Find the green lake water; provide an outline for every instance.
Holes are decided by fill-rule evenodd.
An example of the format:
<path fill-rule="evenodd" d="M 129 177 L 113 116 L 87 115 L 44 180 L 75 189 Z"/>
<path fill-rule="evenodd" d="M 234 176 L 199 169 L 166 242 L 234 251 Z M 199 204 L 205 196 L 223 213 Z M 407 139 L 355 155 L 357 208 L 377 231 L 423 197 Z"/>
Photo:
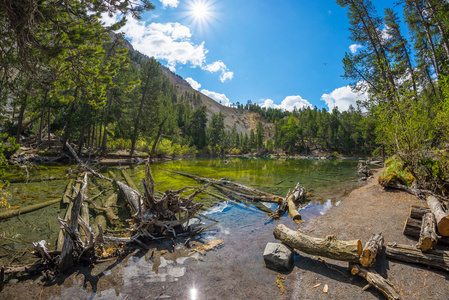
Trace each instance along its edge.
<path fill-rule="evenodd" d="M 156 191 L 161 193 L 168 189 L 177 189 L 187 186 L 200 187 L 204 184 L 171 171 L 183 172 L 216 179 L 223 178 L 284 197 L 298 182 L 308 190 L 308 202 L 304 204 L 300 212 L 305 220 L 309 219 L 324 213 L 330 208 L 338 204 L 342 197 L 358 185 L 357 160 L 272 159 L 254 158 L 196 158 L 152 164 L 151 168 Z M 59 224 L 56 217 L 64 217 L 66 208 L 58 203 L 36 211 L 0 221 L 0 265 L 20 265 L 34 260 L 29 253 L 32 249 L 32 243 L 45 239 L 49 244 L 49 249 L 54 249 L 58 233 Z M 22 207 L 61 197 L 70 178 L 76 178 L 78 166 L 25 166 L 7 168 L 6 178 L 12 181 L 25 180 L 25 182 L 11 184 L 8 190 L 11 194 L 8 201 L 12 207 L 18 206 Z M 207 193 L 200 195 L 196 199 L 204 204 L 204 210 L 220 220 L 229 227 L 238 226 L 249 226 L 250 223 L 262 218 L 266 221 L 266 214 L 260 212 L 260 208 L 249 203 L 236 204 L 239 199 L 232 199 L 211 187 L 207 190 L 231 201 L 229 203 Z M 144 175 L 144 166 L 126 167 L 103 167 L 92 165 L 106 176 L 110 176 L 109 171 L 113 171 L 120 180 L 124 180 L 121 173 L 124 168 L 132 178 L 141 192 Z M 112 194 L 111 184 L 95 177 L 89 177 L 88 198 L 96 197 L 95 201 L 99 204 Z M 119 203 L 118 214 L 123 220 L 129 217 L 125 203 Z M 114 227 L 115 232 L 125 229 L 127 225 L 123 222 Z M 277 205 L 263 204 L 267 209 L 274 210 Z M 96 215 L 91 211 L 90 219 L 91 225 Z M 230 204 L 238 208 L 229 213 Z M 271 227 L 264 229 L 262 225 L 261 230 L 272 230 Z M 245 221 L 241 220 L 245 213 Z M 7 210 L 2 208 L 0 212 Z M 204 236 L 208 236 L 207 231 Z"/>

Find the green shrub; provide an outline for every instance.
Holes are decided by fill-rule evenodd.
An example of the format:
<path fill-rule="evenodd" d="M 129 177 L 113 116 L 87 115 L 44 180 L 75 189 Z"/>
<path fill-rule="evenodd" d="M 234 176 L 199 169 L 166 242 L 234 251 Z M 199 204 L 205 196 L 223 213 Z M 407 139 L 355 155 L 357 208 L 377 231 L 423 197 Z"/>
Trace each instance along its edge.
<path fill-rule="evenodd" d="M 383 186 L 389 186 L 393 184 L 397 183 L 408 186 L 411 186 L 415 179 L 411 173 L 409 172 L 408 168 L 404 166 L 404 162 L 397 157 L 393 156 L 386 160 L 385 163 L 386 168 L 379 176 L 379 183 Z"/>

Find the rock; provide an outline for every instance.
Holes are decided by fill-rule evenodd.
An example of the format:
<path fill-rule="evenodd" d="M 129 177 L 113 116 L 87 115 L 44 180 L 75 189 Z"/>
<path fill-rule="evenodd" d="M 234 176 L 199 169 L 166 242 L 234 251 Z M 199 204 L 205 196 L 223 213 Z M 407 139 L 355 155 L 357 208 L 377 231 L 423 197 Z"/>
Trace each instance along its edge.
<path fill-rule="evenodd" d="M 263 254 L 265 263 L 267 268 L 270 268 L 274 270 L 281 271 L 290 271 L 293 266 L 293 252 L 291 248 L 283 244 L 279 243 L 267 243 L 266 247 Z"/>

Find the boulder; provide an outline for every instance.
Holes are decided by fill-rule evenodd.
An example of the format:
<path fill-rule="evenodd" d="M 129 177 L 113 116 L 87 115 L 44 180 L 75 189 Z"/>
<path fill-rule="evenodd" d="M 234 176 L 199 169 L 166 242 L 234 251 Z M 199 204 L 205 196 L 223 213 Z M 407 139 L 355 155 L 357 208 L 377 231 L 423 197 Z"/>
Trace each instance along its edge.
<path fill-rule="evenodd" d="M 267 243 L 266 247 L 263 254 L 266 267 L 278 271 L 290 271 L 293 266 L 293 252 L 291 248 L 283 244 L 279 243 Z"/>

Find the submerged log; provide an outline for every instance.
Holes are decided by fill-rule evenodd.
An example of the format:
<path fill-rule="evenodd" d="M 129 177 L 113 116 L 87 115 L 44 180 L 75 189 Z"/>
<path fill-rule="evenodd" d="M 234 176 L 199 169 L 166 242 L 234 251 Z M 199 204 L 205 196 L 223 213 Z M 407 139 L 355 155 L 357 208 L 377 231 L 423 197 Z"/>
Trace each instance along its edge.
<path fill-rule="evenodd" d="M 380 234 L 374 234 L 366 243 L 361 255 L 360 260 L 360 264 L 364 267 L 368 267 L 372 265 L 375 261 L 376 256 L 379 254 L 382 249 L 383 244 L 384 240 L 382 233 L 378 233 Z"/>
<path fill-rule="evenodd" d="M 408 218 L 405 223 L 403 234 L 409 236 L 416 238 L 419 238 L 420 236 L 422 220 L 410 218 Z M 443 237 L 439 236 L 438 239 L 438 243 L 443 244 L 449 245 L 449 237 Z"/>
<path fill-rule="evenodd" d="M 424 252 L 428 251 L 430 249 L 434 248 L 438 241 L 438 238 L 435 230 L 436 230 L 435 218 L 433 214 L 434 213 L 426 213 L 422 218 L 422 223 L 418 245 L 419 248 Z"/>
<path fill-rule="evenodd" d="M 373 270 L 356 265 L 350 264 L 349 268 L 352 275 L 357 275 L 362 277 L 367 280 L 368 284 L 373 286 L 383 294 L 387 299 L 396 300 L 400 299 L 400 295 L 395 286 L 388 280 L 384 278 Z"/>
<path fill-rule="evenodd" d="M 329 236 L 325 238 L 315 238 L 307 235 L 301 231 L 292 230 L 280 223 L 274 230 L 274 237 L 289 246 L 311 255 L 314 255 L 331 258 L 332 259 L 358 263 L 360 255 L 362 251 L 362 245 L 360 240 L 345 241 L 336 239 L 336 236 Z"/>
<path fill-rule="evenodd" d="M 37 210 L 43 208 L 61 201 L 60 197 L 59 199 L 55 199 L 44 202 L 15 209 L 0 213 L 0 219 L 5 219 Z"/>
<path fill-rule="evenodd" d="M 122 174 L 128 186 L 137 191 L 137 188 L 135 184 L 125 169 L 121 169 Z"/>
<path fill-rule="evenodd" d="M 432 212 L 435 216 L 436 223 L 439 234 L 443 236 L 449 236 L 449 217 L 448 213 L 444 211 L 442 206 L 440 202 L 437 198 L 433 196 L 429 196 L 426 200 L 429 207 Z"/>
<path fill-rule="evenodd" d="M 74 179 L 70 179 L 68 183 L 65 191 L 62 197 L 62 200 L 64 204 L 68 204 L 70 203 L 70 199 L 66 196 L 69 195 L 70 195 L 72 190 L 73 185 L 75 182 L 75 180 Z"/>
<path fill-rule="evenodd" d="M 449 271 L 449 252 L 440 250 L 430 250 L 424 253 L 419 249 L 415 247 L 406 245 L 400 245 L 395 243 L 391 243 L 386 246 L 386 257 L 389 258 L 401 261 L 420 264 L 428 266 L 446 271 Z"/>

